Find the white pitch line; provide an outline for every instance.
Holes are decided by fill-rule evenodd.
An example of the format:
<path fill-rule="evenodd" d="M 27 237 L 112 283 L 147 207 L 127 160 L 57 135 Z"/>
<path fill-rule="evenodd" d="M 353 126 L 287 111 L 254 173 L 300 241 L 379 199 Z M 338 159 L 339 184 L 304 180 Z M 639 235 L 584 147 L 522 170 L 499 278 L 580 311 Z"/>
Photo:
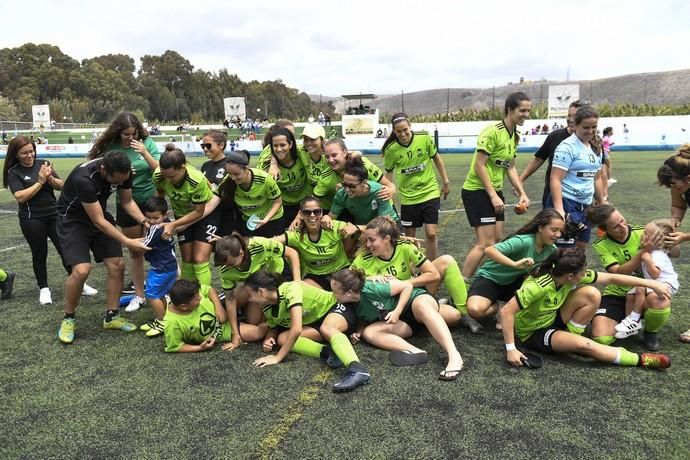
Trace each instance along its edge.
<path fill-rule="evenodd" d="M 20 244 L 22 245 L 13 246 L 1 249 L 0 248 L 0 253 L 11 251 L 17 249 L 23 248 L 29 246 L 26 244 Z"/>

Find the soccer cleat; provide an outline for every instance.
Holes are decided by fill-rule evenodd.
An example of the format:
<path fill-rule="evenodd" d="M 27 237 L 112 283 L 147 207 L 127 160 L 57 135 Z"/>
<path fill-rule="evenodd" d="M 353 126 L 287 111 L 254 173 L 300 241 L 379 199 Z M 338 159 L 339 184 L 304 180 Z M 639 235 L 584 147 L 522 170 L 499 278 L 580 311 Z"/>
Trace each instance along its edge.
<path fill-rule="evenodd" d="M 97 295 L 99 291 L 96 289 L 92 287 L 87 284 L 84 284 L 82 292 L 83 297 L 84 296 L 93 296 Z"/>
<path fill-rule="evenodd" d="M 47 287 L 45 287 L 40 289 L 39 294 L 39 302 L 41 305 L 45 305 L 52 304 L 52 297 L 50 289 Z"/>
<path fill-rule="evenodd" d="M 670 367 L 671 363 L 670 356 L 666 354 L 648 353 L 641 353 L 640 358 L 641 366 L 647 368 L 652 368 L 665 369 Z"/>
<path fill-rule="evenodd" d="M 136 330 L 137 326 L 118 315 L 113 317 L 110 321 L 103 320 L 103 328 L 111 330 L 120 330 L 126 332 L 131 332 Z"/>
<path fill-rule="evenodd" d="M 70 344 L 74 341 L 75 331 L 76 327 L 74 318 L 66 318 L 62 320 L 62 321 L 57 333 L 57 335 L 60 341 L 66 344 Z"/>
<path fill-rule="evenodd" d="M 615 325 L 614 329 L 616 330 L 615 337 L 618 339 L 624 339 L 631 336 L 638 334 L 642 329 L 642 325 L 640 321 L 634 321 L 630 316 L 626 316 L 621 322 Z"/>
<path fill-rule="evenodd" d="M 9 299 L 12 295 L 15 278 L 15 273 L 11 272 L 7 272 L 7 276 L 5 280 L 0 283 L 0 299 L 4 300 Z"/>
<path fill-rule="evenodd" d="M 133 283 L 133 281 L 131 281 L 125 286 L 124 286 L 121 292 L 123 294 L 135 294 L 136 291 L 135 290 Z"/>
<path fill-rule="evenodd" d="M 145 303 L 145 299 L 137 296 L 135 295 L 130 301 L 128 305 L 125 307 L 125 311 L 129 313 L 134 312 L 140 309 Z"/>
<path fill-rule="evenodd" d="M 359 387 L 370 383 L 371 379 L 370 374 L 362 370 L 355 370 L 350 368 L 342 379 L 335 383 L 332 388 L 333 392 L 339 393 L 352 391 Z"/>
<path fill-rule="evenodd" d="M 151 328 L 144 334 L 148 337 L 155 337 L 160 335 L 164 333 L 165 329 L 165 321 L 157 319 L 148 324 L 151 324 Z"/>
<path fill-rule="evenodd" d="M 660 341 L 656 332 L 652 332 L 644 331 L 644 342 L 645 348 L 651 351 L 656 351 L 660 349 L 661 345 Z"/>
<path fill-rule="evenodd" d="M 153 328 L 154 324 L 157 320 L 156 319 L 152 320 L 152 321 L 141 325 L 139 328 L 142 331 L 147 332 Z"/>

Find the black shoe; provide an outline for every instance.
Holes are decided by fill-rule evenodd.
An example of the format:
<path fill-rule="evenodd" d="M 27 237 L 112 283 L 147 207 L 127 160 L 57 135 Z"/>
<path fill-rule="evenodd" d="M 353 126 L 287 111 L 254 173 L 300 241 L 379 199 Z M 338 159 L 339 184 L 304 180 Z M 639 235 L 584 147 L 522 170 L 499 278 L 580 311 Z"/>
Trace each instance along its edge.
<path fill-rule="evenodd" d="M 124 286 L 121 292 L 123 295 L 134 294 L 136 293 L 134 286 L 133 281 L 131 281 L 125 286 Z"/>
<path fill-rule="evenodd" d="M 644 345 L 647 350 L 653 351 L 657 351 L 661 348 L 661 344 L 657 333 L 655 333 L 644 331 Z"/>
<path fill-rule="evenodd" d="M 5 280 L 0 283 L 0 292 L 1 290 L 0 299 L 8 299 L 12 296 L 14 280 L 16 275 L 12 272 L 7 272 L 7 276 Z"/>
<path fill-rule="evenodd" d="M 370 374 L 361 369 L 357 370 L 351 366 L 348 370 L 344 377 L 333 385 L 333 392 L 339 393 L 352 391 L 359 387 L 370 383 L 371 379 Z"/>
<path fill-rule="evenodd" d="M 474 334 L 485 334 L 485 329 L 479 322 L 473 318 L 468 314 L 462 314 L 459 324 L 464 327 L 470 330 Z"/>

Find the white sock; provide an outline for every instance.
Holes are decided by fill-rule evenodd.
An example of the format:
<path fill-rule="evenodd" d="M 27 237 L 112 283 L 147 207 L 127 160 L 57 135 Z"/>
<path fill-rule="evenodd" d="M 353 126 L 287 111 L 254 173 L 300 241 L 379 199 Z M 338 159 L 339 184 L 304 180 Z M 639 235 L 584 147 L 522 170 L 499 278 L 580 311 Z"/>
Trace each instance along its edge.
<path fill-rule="evenodd" d="M 620 364 L 621 353 L 621 349 L 617 347 L 616 350 L 616 357 L 613 362 L 615 364 Z"/>
<path fill-rule="evenodd" d="M 633 321 L 638 322 L 640 321 L 641 317 L 641 313 L 639 313 L 634 311 L 630 313 L 630 317 Z"/>

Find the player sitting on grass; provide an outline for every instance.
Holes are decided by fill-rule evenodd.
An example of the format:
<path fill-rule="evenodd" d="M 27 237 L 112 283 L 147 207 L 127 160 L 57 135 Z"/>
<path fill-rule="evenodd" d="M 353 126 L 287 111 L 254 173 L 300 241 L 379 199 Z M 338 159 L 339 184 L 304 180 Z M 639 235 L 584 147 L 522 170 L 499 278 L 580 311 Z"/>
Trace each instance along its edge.
<path fill-rule="evenodd" d="M 167 202 L 162 197 L 150 197 L 141 207 L 150 226 L 145 236 L 144 243 L 152 249 L 143 255 L 150 265 L 150 269 L 146 278 L 145 289 L 146 302 L 150 305 L 154 314 L 154 320 L 141 326 L 141 330 L 145 331 L 148 337 L 158 336 L 164 332 L 165 326 L 163 319 L 165 314 L 166 304 L 165 296 L 170 290 L 177 277 L 178 267 L 173 238 L 163 239 L 163 224 L 170 221 L 166 216 L 168 209 Z M 140 303 L 136 303 L 138 309 Z"/>
<path fill-rule="evenodd" d="M 165 352 L 197 352 L 206 351 L 215 347 L 216 342 L 228 342 L 231 338 L 231 330 L 227 321 L 226 314 L 215 290 L 209 286 L 200 284 L 196 281 L 180 279 L 173 284 L 169 294 L 171 302 L 165 315 Z"/>
<path fill-rule="evenodd" d="M 663 248 L 663 243 L 659 242 L 651 252 L 643 252 L 641 258 L 642 262 L 641 266 L 645 279 L 657 280 L 668 285 L 674 296 L 679 288 L 678 274 L 674 270 L 668 251 Z M 638 287 L 631 289 L 626 297 L 626 311 L 631 312 L 622 321 L 615 326 L 615 337 L 620 340 L 639 333 L 643 326 L 641 320 L 644 309 L 644 304 L 648 289 Z M 651 241 L 658 232 L 663 233 L 664 238 L 675 231 L 672 219 L 659 219 L 648 224 L 645 228 L 645 237 Z"/>
<path fill-rule="evenodd" d="M 527 357 L 515 346 L 515 333 L 526 347 L 546 353 L 576 353 L 604 362 L 625 366 L 667 368 L 671 365 L 669 355 L 647 353 L 639 354 L 630 352 L 624 348 L 604 345 L 582 336 L 586 326 L 590 322 L 600 305 L 601 297 L 599 290 L 592 286 L 577 286 L 583 284 L 590 285 L 595 283 L 645 287 L 653 290 L 659 297 L 670 298 L 671 294 L 669 286 L 659 282 L 630 276 L 587 270 L 585 253 L 582 248 L 560 249 L 541 265 L 535 267 L 516 294 L 500 311 L 508 363 L 514 366 L 523 366 Z"/>

